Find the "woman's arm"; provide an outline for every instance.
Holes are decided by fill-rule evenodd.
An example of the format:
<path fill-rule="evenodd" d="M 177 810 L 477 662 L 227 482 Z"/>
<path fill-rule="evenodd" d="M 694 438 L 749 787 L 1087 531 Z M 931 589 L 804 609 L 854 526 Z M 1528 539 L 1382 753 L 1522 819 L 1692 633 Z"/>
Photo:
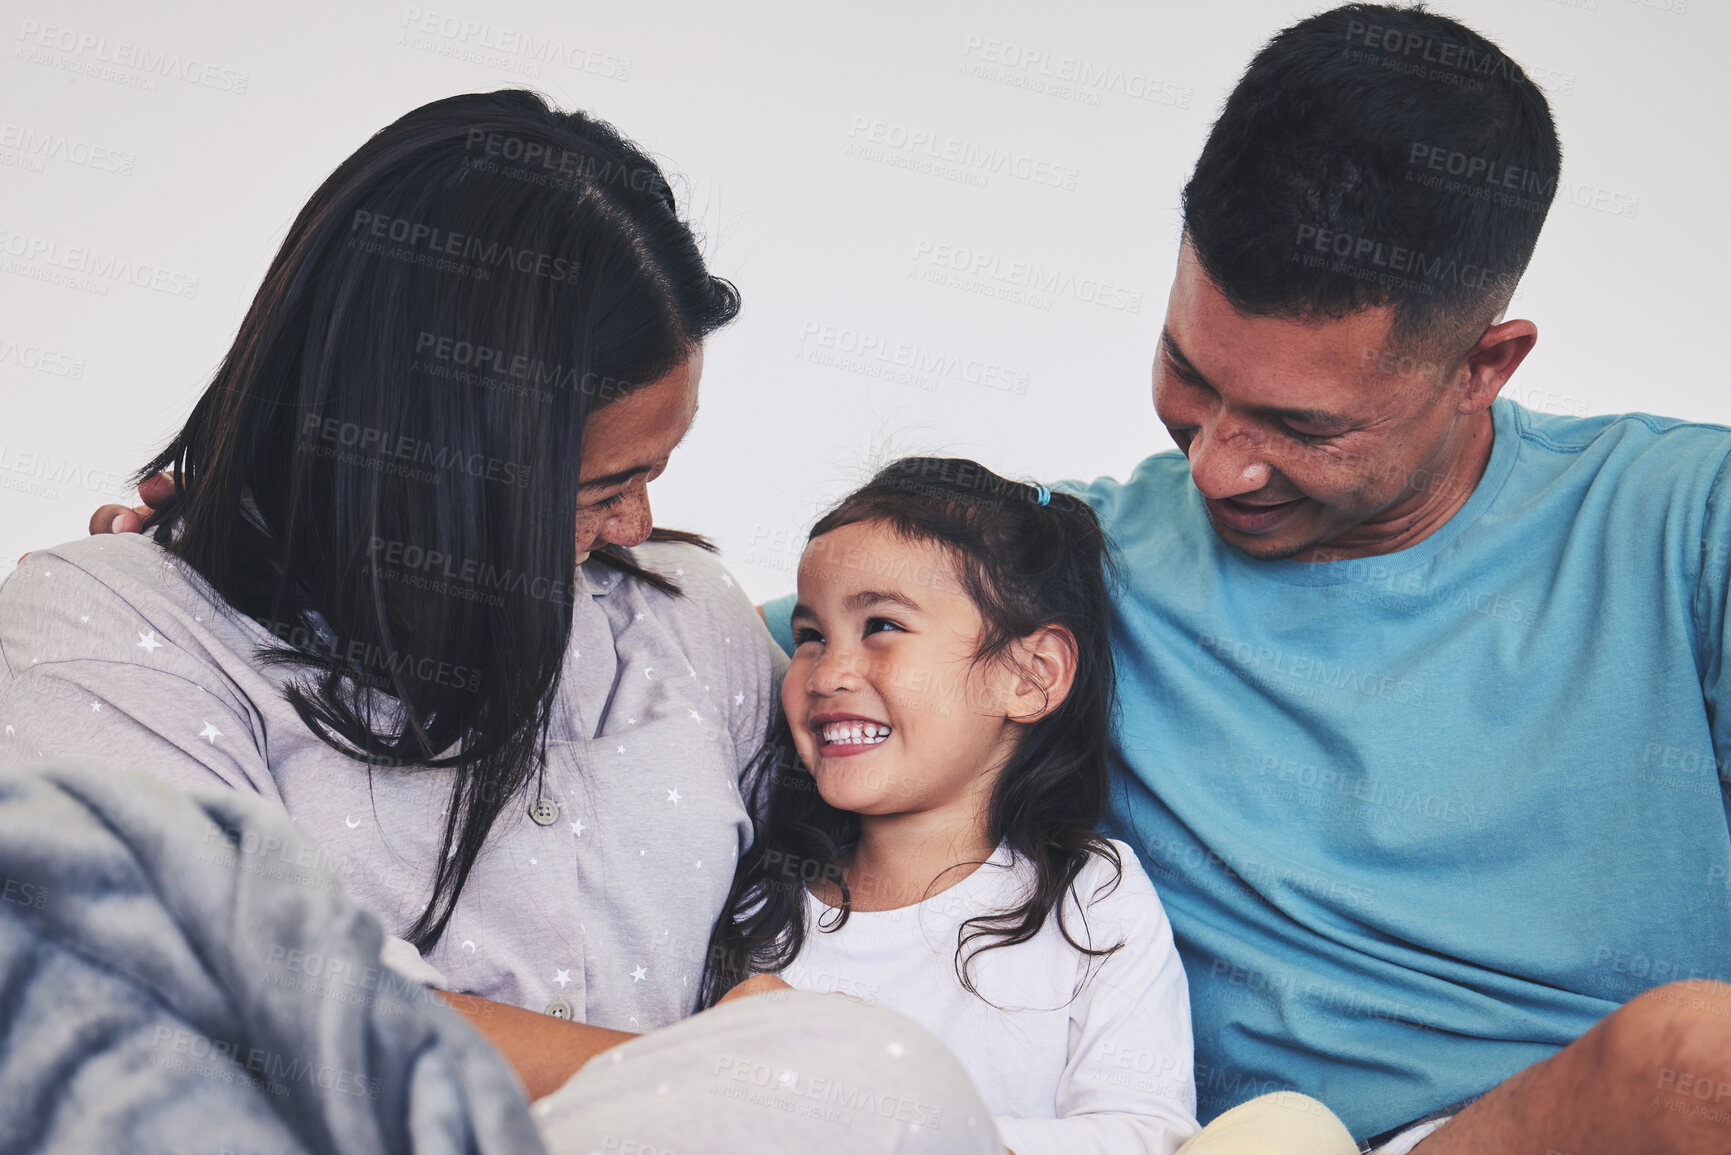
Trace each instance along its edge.
<path fill-rule="evenodd" d="M 439 995 L 497 1048 L 517 1072 L 532 1100 L 553 1092 L 594 1056 L 639 1036 L 629 1033 L 573 1022 L 467 994 L 439 991 Z M 792 988 L 775 975 L 755 975 L 733 988 L 719 1002 Z"/>
<path fill-rule="evenodd" d="M 442 991 L 437 993 L 503 1054 L 520 1078 L 531 1101 L 553 1092 L 594 1056 L 637 1037 L 633 1034 L 570 1021 L 471 995 Z"/>

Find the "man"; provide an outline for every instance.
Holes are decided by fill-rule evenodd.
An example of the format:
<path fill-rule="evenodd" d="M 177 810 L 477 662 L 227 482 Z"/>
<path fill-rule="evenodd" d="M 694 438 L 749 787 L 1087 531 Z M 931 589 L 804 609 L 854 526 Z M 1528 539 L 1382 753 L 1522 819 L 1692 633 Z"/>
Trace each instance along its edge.
<path fill-rule="evenodd" d="M 1175 926 L 1191 982 L 1202 1119 L 1259 1093 L 1290 1087 L 1323 1099 L 1369 1148 L 1399 1153 L 1731 1151 L 1731 986 L 1731 807 L 1722 775 L 1731 745 L 1724 663 L 1731 515 L 1729 431 L 1663 419 L 1544 417 L 1495 398 L 1537 341 L 1531 321 L 1501 320 L 1555 192 L 1561 157 L 1546 100 L 1506 55 L 1467 27 L 1420 9 L 1350 5 L 1281 31 L 1256 57 L 1216 122 L 1185 193 L 1186 233 L 1154 369 L 1154 406 L 1182 452 L 1151 456 L 1128 479 L 1075 486 L 1100 512 L 1126 564 L 1116 623 L 1122 762 L 1111 831 L 1139 849 Z M 787 645 L 785 603 L 765 611 Z"/>

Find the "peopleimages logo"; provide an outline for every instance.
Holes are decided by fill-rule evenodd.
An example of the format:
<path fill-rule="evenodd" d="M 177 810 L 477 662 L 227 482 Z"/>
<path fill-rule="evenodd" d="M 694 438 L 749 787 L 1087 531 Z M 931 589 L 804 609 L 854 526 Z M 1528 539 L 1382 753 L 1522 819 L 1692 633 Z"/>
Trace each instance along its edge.
<path fill-rule="evenodd" d="M 73 71 L 88 72 L 97 66 L 106 65 L 140 74 L 140 79 L 172 78 L 193 85 L 241 95 L 246 93 L 251 74 L 172 52 L 67 27 L 48 25 L 26 19 L 21 22 L 17 39 L 22 45 L 19 55 L 32 61 Z M 43 57 L 43 50 L 61 53 L 64 63 Z"/>
<path fill-rule="evenodd" d="M 432 256 L 443 256 L 497 269 L 501 267 L 558 281 L 576 282 L 580 266 L 576 260 L 492 241 L 470 234 L 454 232 L 404 218 L 357 210 L 351 224 L 350 242 L 354 243 L 364 238 L 382 242 L 386 240 Z"/>
<path fill-rule="evenodd" d="M 549 36 L 539 37 L 531 31 L 408 5 L 400 23 L 408 47 L 523 73 L 540 77 L 539 65 L 557 65 L 605 79 L 628 81 L 634 60 Z"/>
<path fill-rule="evenodd" d="M 53 160 L 79 167 L 126 176 L 132 175 L 136 159 L 134 154 L 51 131 L 41 131 L 9 121 L 0 123 L 0 149 L 28 162 L 32 171 L 42 171 L 44 161 Z M 1 157 L 0 163 L 11 163 Z"/>
<path fill-rule="evenodd" d="M 58 377 L 80 380 L 85 376 L 86 364 L 83 358 L 45 348 L 39 345 L 23 343 L 5 336 L 0 336 L 0 366 L 11 365 Z"/>
<path fill-rule="evenodd" d="M 922 238 L 915 241 L 912 275 L 928 283 L 940 284 L 1049 309 L 1053 298 L 1067 298 L 1077 302 L 1132 313 L 1139 313 L 1144 293 L 1064 270 L 1027 261 L 1006 259 L 998 254 Z"/>
<path fill-rule="evenodd" d="M 197 298 L 199 278 L 158 265 L 141 262 L 86 246 L 65 245 L 55 238 L 16 232 L 0 227 L 0 254 L 17 260 L 4 265 L 6 271 L 46 281 L 67 278 L 73 285 L 106 295 L 106 282 L 119 282 L 188 299 Z"/>
<path fill-rule="evenodd" d="M 963 41 L 961 73 L 974 77 L 1091 106 L 1102 105 L 1102 94 L 1112 94 L 1137 101 L 1179 109 L 1189 109 L 1194 89 L 1144 72 L 1035 48 L 991 37 L 970 34 Z"/>
<path fill-rule="evenodd" d="M 1075 190 L 1080 170 L 1012 149 L 985 145 L 934 130 L 858 115 L 851 119 L 847 155 L 955 179 L 985 187 L 988 176 L 997 175 L 1067 190 Z"/>
<path fill-rule="evenodd" d="M 301 431 L 301 450 L 318 456 L 333 457 L 359 464 L 406 465 L 410 463 L 431 468 L 415 472 L 427 474 L 414 479 L 437 482 L 448 471 L 524 488 L 530 483 L 531 471 L 527 465 L 449 446 L 436 446 L 429 442 L 378 428 L 312 413 L 306 416 Z M 353 452 L 339 457 L 338 448 Z"/>

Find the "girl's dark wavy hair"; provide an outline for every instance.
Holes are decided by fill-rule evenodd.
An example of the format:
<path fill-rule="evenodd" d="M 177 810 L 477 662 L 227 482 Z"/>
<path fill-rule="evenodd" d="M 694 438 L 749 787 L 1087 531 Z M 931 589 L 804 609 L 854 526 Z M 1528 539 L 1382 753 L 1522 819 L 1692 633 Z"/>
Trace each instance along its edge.
<path fill-rule="evenodd" d="M 850 524 L 884 524 L 905 540 L 935 543 L 945 550 L 983 622 L 974 662 L 1010 661 L 1014 642 L 1044 627 L 1062 627 L 1075 637 L 1077 672 L 1069 696 L 1051 713 L 1025 726 L 992 794 L 987 836 L 1033 866 L 1035 883 L 1027 900 L 1007 911 L 986 913 L 965 920 L 957 936 L 956 970 L 963 987 L 978 995 L 969 968 L 979 952 L 1029 941 L 1055 911 L 1064 939 L 1093 961 L 1118 949 L 1092 947 L 1073 935 L 1062 901 L 1092 853 L 1113 864 L 1115 888 L 1123 866 L 1115 849 L 1097 830 L 1106 806 L 1115 681 L 1108 629 L 1114 563 L 1098 520 L 1084 500 L 1055 491 L 1043 506 L 1036 487 L 1004 479 L 970 460 L 908 457 L 889 465 L 815 524 L 810 539 Z M 786 718 L 780 717 L 748 773 L 748 805 L 758 820 L 752 845 L 740 860 L 723 915 L 713 931 L 698 1003 L 702 1010 L 751 974 L 781 972 L 798 954 L 806 936 L 805 889 L 812 880 L 834 882 L 842 895 L 841 914 L 828 931 L 846 922 L 851 903 L 839 861 L 859 838 L 859 816 L 827 805 L 794 750 Z"/>
<path fill-rule="evenodd" d="M 302 671 L 285 695 L 314 734 L 375 772 L 450 774 L 451 792 L 431 895 L 406 937 L 424 951 L 439 940 L 496 818 L 539 774 L 551 708 L 571 628 L 582 429 L 593 411 L 673 371 L 740 308 L 734 286 L 710 274 L 658 165 L 610 125 L 580 112 L 559 112 L 528 90 L 444 98 L 416 109 L 374 135 L 336 169 L 295 218 L 225 358 L 179 434 L 137 476 L 172 470 L 176 494 L 150 521 L 156 541 L 190 564 L 222 598 L 288 644 L 261 647 L 260 661 Z M 639 568 L 626 551 L 602 548 L 596 558 L 670 593 L 672 584 Z M 423 564 L 390 571 L 381 562 L 396 551 Z M 658 539 L 702 540 L 661 530 Z"/>

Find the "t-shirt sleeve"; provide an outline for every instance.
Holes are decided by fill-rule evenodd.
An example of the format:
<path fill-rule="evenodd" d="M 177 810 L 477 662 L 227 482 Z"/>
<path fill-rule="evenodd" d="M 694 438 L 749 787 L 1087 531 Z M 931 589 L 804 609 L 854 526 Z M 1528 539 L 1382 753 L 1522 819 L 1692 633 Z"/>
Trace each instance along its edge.
<path fill-rule="evenodd" d="M 1731 649 L 1731 615 L 1727 604 L 1731 599 L 1731 456 L 1721 465 L 1709 494 L 1701 536 L 1700 576 L 1696 589 L 1694 611 L 1704 702 L 1729 822 L 1731 818 L 1731 669 L 1727 669 L 1726 656 Z"/>
<path fill-rule="evenodd" d="M 1196 1133 L 1194 1065 L 1187 982 L 1167 918 L 1152 885 L 1128 845 L 1114 843 L 1123 862 L 1123 878 L 1111 893 L 1096 893 L 1112 879 L 1109 865 L 1097 859 L 1080 874 L 1074 891 L 1087 908 L 1085 928 L 1071 904 L 1071 936 L 1098 946 L 1125 945 L 1093 966 L 1092 973 L 1071 1009 L 1069 1058 L 1056 1092 L 1057 1119 L 996 1118 L 1005 1145 L 1017 1155 L 1084 1155 L 1132 1152 L 1170 1154 Z"/>
<path fill-rule="evenodd" d="M 765 603 L 762 607 L 763 617 L 770 634 L 785 655 L 791 656 L 795 647 L 793 640 L 790 622 L 791 612 L 797 600 L 797 594 L 789 594 Z"/>
<path fill-rule="evenodd" d="M 171 630 L 72 563 L 49 553 L 31 554 L 0 590 L 0 765 L 27 765 L 57 758 L 141 770 L 184 789 L 236 788 L 281 800 L 263 753 L 262 723 L 249 705 L 210 661 L 177 645 Z"/>

